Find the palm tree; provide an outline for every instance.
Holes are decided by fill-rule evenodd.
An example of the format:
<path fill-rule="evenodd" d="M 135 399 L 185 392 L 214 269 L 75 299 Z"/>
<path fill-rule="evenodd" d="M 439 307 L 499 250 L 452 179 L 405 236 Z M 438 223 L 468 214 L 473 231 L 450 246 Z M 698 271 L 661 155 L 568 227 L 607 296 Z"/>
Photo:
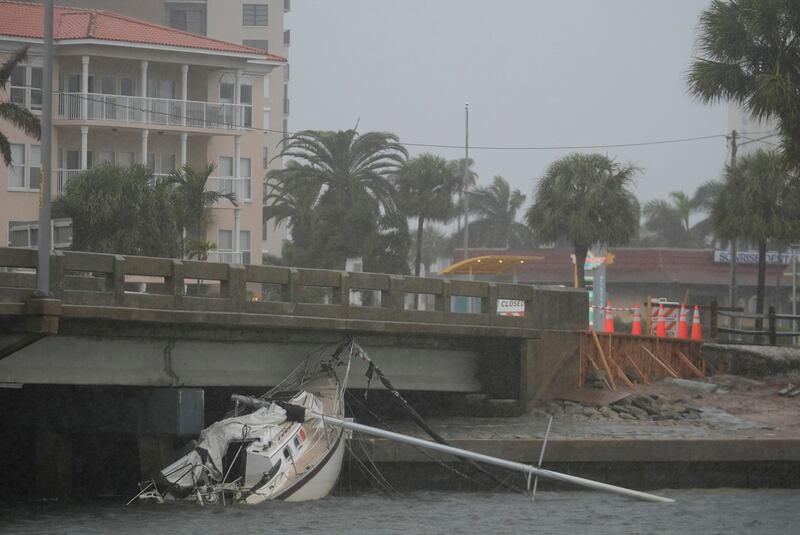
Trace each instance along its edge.
<path fill-rule="evenodd" d="M 39 139 L 41 135 L 41 126 L 39 118 L 26 108 L 12 102 L 1 102 L 0 107 L 0 119 L 8 121 L 13 125 L 32 137 Z M 4 91 L 9 80 L 15 68 L 21 63 L 26 62 L 28 48 L 26 47 L 17 51 L 0 66 L 0 91 Z M 0 131 L 0 151 L 6 166 L 11 166 L 12 160 L 10 144 L 6 136 Z"/>
<path fill-rule="evenodd" d="M 715 231 L 720 238 L 732 240 L 742 238 L 758 243 L 758 276 L 756 298 L 756 313 L 763 313 L 766 270 L 766 255 L 767 241 L 773 239 L 795 240 L 800 234 L 800 185 L 791 165 L 782 153 L 759 150 L 739 159 L 735 166 L 727 166 L 725 180 L 719 195 L 712 206 L 711 216 Z M 757 321 L 757 329 L 761 329 L 761 320 Z"/>
<path fill-rule="evenodd" d="M 535 201 L 526 214 L 527 223 L 539 239 L 553 242 L 563 239 L 573 244 L 577 267 L 579 287 L 584 287 L 584 263 L 589 248 L 596 243 L 615 245 L 625 243 L 635 236 L 638 229 L 640 208 L 631 188 L 633 176 L 639 170 L 631 164 L 622 166 L 606 156 L 599 154 L 581 154 L 575 153 L 553 162 L 539 181 L 536 191 Z"/>
<path fill-rule="evenodd" d="M 423 234 L 425 220 L 446 223 L 452 219 L 454 207 L 453 196 L 458 190 L 460 183 L 459 177 L 453 174 L 453 169 L 444 158 L 427 153 L 407 161 L 401 168 L 395 180 L 400 200 L 402 210 L 406 216 L 417 218 L 415 270 L 415 275 L 419 276 L 421 271 Z"/>
<path fill-rule="evenodd" d="M 470 223 L 470 242 L 479 247 L 485 247 L 524 248 L 533 246 L 534 238 L 530 228 L 516 220 L 518 212 L 526 200 L 526 196 L 517 189 L 512 191 L 508 182 L 501 176 L 495 176 L 491 185 L 473 190 L 469 195 L 469 210 L 471 214 L 477 215 L 478 219 Z"/>
<path fill-rule="evenodd" d="M 776 118 L 787 153 L 797 165 L 800 160 L 800 108 L 797 104 L 800 91 L 800 47 L 797 42 L 800 25 L 800 3 L 789 0 L 713 0 L 700 17 L 698 42 L 701 56 L 693 61 L 688 74 L 689 91 L 704 102 L 711 103 L 721 100 L 733 101 L 759 119 Z"/>
<path fill-rule="evenodd" d="M 355 130 L 328 132 L 305 130 L 284 138 L 280 156 L 294 159 L 301 165 L 302 173 L 297 172 L 297 178 L 318 183 L 342 208 L 348 208 L 365 195 L 375 200 L 383 210 L 390 211 L 394 209 L 394 190 L 388 177 L 406 160 L 407 152 L 394 134 L 379 132 L 370 132 L 360 136 Z"/>
<path fill-rule="evenodd" d="M 182 244 L 183 254 L 187 253 L 186 249 L 188 244 L 199 244 L 206 240 L 206 230 L 212 218 L 211 207 L 221 200 L 226 199 L 231 202 L 234 206 L 238 206 L 235 193 L 225 193 L 207 190 L 207 185 L 209 178 L 215 169 L 215 164 L 211 163 L 200 169 L 196 169 L 187 164 L 182 169 L 174 171 L 165 179 L 165 184 L 172 186 L 175 208 L 179 224 L 186 234 L 187 243 Z"/>
<path fill-rule="evenodd" d="M 284 138 L 281 157 L 294 159 L 294 167 L 290 172 L 291 180 L 307 183 L 310 192 L 319 187 L 319 197 L 314 208 L 318 223 L 313 246 L 316 251 L 315 266 L 341 269 L 345 259 L 367 254 L 381 217 L 396 210 L 396 192 L 389 178 L 405 161 L 407 153 L 394 134 L 380 132 L 370 132 L 360 136 L 355 130 L 328 132 L 306 130 Z"/>
<path fill-rule="evenodd" d="M 284 169 L 271 171 L 268 175 L 265 190 L 263 215 L 265 223 L 271 220 L 276 229 L 280 224 L 286 223 L 290 232 L 294 247 L 308 248 L 311 242 L 311 238 L 317 229 L 317 215 L 315 209 L 319 200 L 322 187 L 320 183 L 303 179 L 303 170 L 301 165 L 294 161 L 290 161 Z"/>
<path fill-rule="evenodd" d="M 693 237 L 689 219 L 696 206 L 684 191 L 673 191 L 668 194 L 670 202 L 660 199 L 646 202 L 642 210 L 645 219 L 644 228 L 649 232 L 654 235 L 658 243 L 670 247 L 690 247 L 693 243 Z"/>
<path fill-rule="evenodd" d="M 448 257 L 450 249 L 450 239 L 436 226 L 429 225 L 424 228 L 422 239 L 422 264 L 425 269 L 426 276 L 430 276 L 431 270 L 431 266 L 437 259 Z M 414 250 L 417 250 L 416 237 L 414 240 Z"/>
<path fill-rule="evenodd" d="M 465 194 L 477 184 L 478 174 L 471 169 L 475 161 L 471 158 L 461 158 L 450 162 L 451 171 L 459 180 L 459 191 L 458 200 L 456 208 L 457 214 L 457 234 L 461 234 L 463 225 L 464 203 Z"/>

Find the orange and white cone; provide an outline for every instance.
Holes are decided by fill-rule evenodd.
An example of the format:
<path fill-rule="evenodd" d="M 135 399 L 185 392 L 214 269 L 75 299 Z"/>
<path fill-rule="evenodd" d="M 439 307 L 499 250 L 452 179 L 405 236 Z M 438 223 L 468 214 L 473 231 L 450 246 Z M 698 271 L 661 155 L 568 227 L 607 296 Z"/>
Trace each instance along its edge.
<path fill-rule="evenodd" d="M 691 340 L 696 341 L 703 341 L 701 326 L 700 321 L 700 313 L 699 306 L 695 304 L 691 332 Z"/>
<path fill-rule="evenodd" d="M 679 321 L 677 334 L 677 338 L 682 339 L 689 339 L 688 316 L 688 311 L 683 304 L 681 304 L 679 317 Z"/>
<path fill-rule="evenodd" d="M 614 325 L 611 304 L 610 300 L 609 300 L 606 307 L 605 311 L 604 332 L 610 333 L 614 333 Z"/>
<path fill-rule="evenodd" d="M 658 312 L 656 330 L 656 337 L 666 337 L 666 330 L 665 317 L 664 306 L 660 302 Z"/>
<path fill-rule="evenodd" d="M 640 309 L 638 305 L 634 308 L 634 314 L 631 333 L 633 335 L 642 335 L 642 330 Z"/>

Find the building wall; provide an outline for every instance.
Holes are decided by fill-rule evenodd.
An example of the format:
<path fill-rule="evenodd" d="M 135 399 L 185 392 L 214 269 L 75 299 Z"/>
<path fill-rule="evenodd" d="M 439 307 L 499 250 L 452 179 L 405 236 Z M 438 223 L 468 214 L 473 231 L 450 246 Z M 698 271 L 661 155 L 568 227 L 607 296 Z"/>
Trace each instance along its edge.
<path fill-rule="evenodd" d="M 170 6 L 178 6 L 183 3 L 205 5 L 206 11 L 206 36 L 234 43 L 243 43 L 247 40 L 267 40 L 269 53 L 288 58 L 288 47 L 284 45 L 285 17 L 285 0 L 199 0 L 191 2 L 162 0 L 58 0 L 60 5 L 110 11 L 164 25 L 169 25 L 168 10 Z M 254 99 L 269 95 L 260 106 L 255 103 L 253 107 L 254 127 L 269 131 L 262 134 L 259 161 L 259 175 L 255 174 L 255 164 L 253 174 L 261 178 L 270 170 L 283 168 L 281 159 L 272 159 L 280 150 L 279 143 L 288 128 L 288 93 L 289 69 L 288 65 L 274 69 L 267 77 L 269 90 L 264 94 L 263 88 L 257 92 L 254 86 Z M 268 26 L 243 26 L 243 4 L 266 4 L 268 8 Z M 285 227 L 276 228 L 271 224 L 263 229 L 266 234 L 263 241 L 264 252 L 280 257 L 282 244 L 287 234 Z M 269 116 L 269 124 L 257 126 L 255 117 L 263 117 L 266 111 Z M 264 148 L 266 148 L 266 159 L 271 161 L 267 169 L 260 163 L 264 158 Z M 194 84 L 190 83 L 190 99 L 206 100 L 192 95 Z M 209 100 L 216 98 L 209 95 Z"/>
<path fill-rule="evenodd" d="M 88 150 L 92 152 L 94 163 L 99 163 L 100 152 L 132 153 L 137 163 L 142 162 L 142 131 L 149 130 L 148 153 L 175 155 L 175 166 L 179 165 L 181 131 L 188 132 L 187 161 L 197 168 L 212 162 L 218 163 L 219 156 L 234 156 L 234 137 L 241 137 L 241 157 L 251 159 L 251 197 L 250 201 L 240 200 L 241 228 L 250 232 L 250 263 L 261 263 L 262 179 L 264 172 L 262 164 L 264 135 L 260 130 L 231 131 L 223 135 L 197 129 L 105 121 L 90 123 L 88 134 Z M 0 245 L 9 244 L 8 222 L 37 220 L 39 190 L 23 191 L 12 190 L 8 168 L 0 165 Z M 54 98 L 53 169 L 53 197 L 58 193 L 58 169 L 66 167 L 64 150 L 80 150 L 82 121 L 59 119 L 57 115 L 58 100 Z M 213 69 L 206 66 L 189 64 L 189 98 L 216 103 L 219 98 L 219 81 L 224 72 L 232 76 L 241 65 L 232 59 L 230 69 Z M 89 52 L 89 74 L 94 75 L 97 84 L 103 75 L 125 76 L 135 79 L 138 89 L 141 59 L 97 56 Z M 174 63 L 172 57 L 161 58 L 156 51 L 144 51 L 142 58 L 148 58 L 148 79 L 173 80 L 180 98 L 181 63 Z M 218 228 L 233 230 L 233 207 L 226 201 L 213 209 L 214 221 L 207 236 L 208 241 L 218 242 Z M 81 58 L 75 55 L 58 57 L 54 67 L 54 86 L 59 89 L 61 73 L 81 73 Z M 244 72 L 251 82 L 253 91 L 253 110 L 264 108 L 263 89 L 264 72 Z M 5 122 L 0 122 L 0 128 L 12 144 L 24 144 L 27 148 L 40 143 Z M 41 64 L 41 50 L 34 46 L 30 52 L 33 64 Z M 262 128 L 262 114 L 253 112 L 253 128 Z M 94 50 L 94 54 L 112 54 L 111 46 Z M 4 57 L 16 47 L 11 42 L 0 56 Z M 10 89 L 0 94 L 0 101 L 8 100 Z M 169 171 L 157 168 L 156 173 Z M 205 61 L 198 54 L 197 61 Z M 184 56 L 183 63 L 191 60 Z"/>

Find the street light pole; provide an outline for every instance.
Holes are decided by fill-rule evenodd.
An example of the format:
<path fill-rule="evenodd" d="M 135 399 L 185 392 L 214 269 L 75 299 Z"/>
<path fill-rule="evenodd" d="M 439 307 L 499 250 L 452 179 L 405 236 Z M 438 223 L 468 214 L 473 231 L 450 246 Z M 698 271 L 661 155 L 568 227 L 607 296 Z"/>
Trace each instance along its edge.
<path fill-rule="evenodd" d="M 468 179 L 469 171 L 468 167 L 469 153 L 469 104 L 465 102 L 465 157 L 463 169 L 464 213 L 464 259 L 466 260 L 469 256 L 469 238 L 468 221 L 469 200 Z"/>
<path fill-rule="evenodd" d="M 50 279 L 51 218 L 52 150 L 52 84 L 54 55 L 53 50 L 53 0 L 44 0 L 44 35 L 41 134 L 40 204 L 38 230 L 38 238 L 37 291 L 43 297 L 50 296 Z"/>

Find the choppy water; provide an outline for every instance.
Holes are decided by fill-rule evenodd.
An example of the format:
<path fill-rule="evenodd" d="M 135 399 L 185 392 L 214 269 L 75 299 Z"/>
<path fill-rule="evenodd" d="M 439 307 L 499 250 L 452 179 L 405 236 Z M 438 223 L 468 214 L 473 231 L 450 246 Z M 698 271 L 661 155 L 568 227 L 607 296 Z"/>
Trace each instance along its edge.
<path fill-rule="evenodd" d="M 296 503 L 274 502 L 255 507 L 202 508 L 184 505 L 155 506 L 79 505 L 64 506 L 51 504 L 0 508 L 0 533 L 9 534 L 190 534 L 233 533 L 237 534 L 302 533 L 422 533 L 461 533 L 634 534 L 646 533 L 705 534 L 800 534 L 800 490 L 717 490 L 664 491 L 660 493 L 678 500 L 677 504 L 652 504 L 595 492 L 541 492 L 532 506 L 529 498 L 512 494 L 415 492 L 388 497 L 371 494 L 328 498 L 316 502 Z"/>

